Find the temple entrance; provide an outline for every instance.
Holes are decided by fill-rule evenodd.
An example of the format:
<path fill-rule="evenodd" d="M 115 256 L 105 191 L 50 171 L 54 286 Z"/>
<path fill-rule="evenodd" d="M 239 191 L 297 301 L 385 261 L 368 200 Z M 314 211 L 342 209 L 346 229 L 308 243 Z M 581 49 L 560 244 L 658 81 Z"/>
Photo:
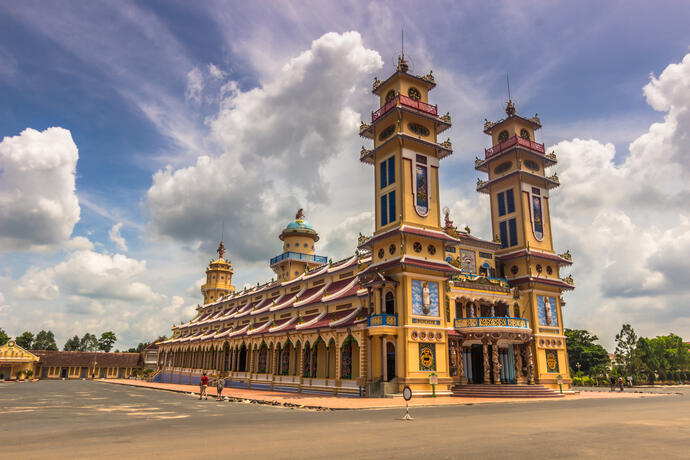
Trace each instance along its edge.
<path fill-rule="evenodd" d="M 246 367 L 247 363 L 247 349 L 244 343 L 240 349 L 239 356 L 239 362 L 238 366 L 240 371 L 247 371 Z"/>
<path fill-rule="evenodd" d="M 471 354 L 470 352 L 471 361 L 472 377 L 473 375 L 472 383 L 480 384 L 484 382 L 483 353 L 483 349 L 482 345 L 475 344 L 471 346 Z"/>
<path fill-rule="evenodd" d="M 395 346 L 391 342 L 387 342 L 386 347 L 386 381 L 392 381 L 396 376 L 396 361 Z"/>
<path fill-rule="evenodd" d="M 68 375 L 67 373 L 67 369 L 66 368 L 63 368 L 61 369 L 60 378 L 66 379 Z"/>

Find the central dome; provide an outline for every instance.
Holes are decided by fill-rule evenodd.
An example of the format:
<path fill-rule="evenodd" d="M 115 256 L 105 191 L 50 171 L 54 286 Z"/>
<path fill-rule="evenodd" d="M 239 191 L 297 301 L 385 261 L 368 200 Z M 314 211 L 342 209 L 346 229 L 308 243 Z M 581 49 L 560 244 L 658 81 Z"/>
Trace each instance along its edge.
<path fill-rule="evenodd" d="M 287 225 L 285 229 L 281 233 L 280 238 L 281 242 L 285 237 L 292 236 L 307 236 L 313 238 L 315 242 L 319 240 L 318 234 L 311 225 L 305 218 L 301 208 L 297 213 L 294 220 Z"/>

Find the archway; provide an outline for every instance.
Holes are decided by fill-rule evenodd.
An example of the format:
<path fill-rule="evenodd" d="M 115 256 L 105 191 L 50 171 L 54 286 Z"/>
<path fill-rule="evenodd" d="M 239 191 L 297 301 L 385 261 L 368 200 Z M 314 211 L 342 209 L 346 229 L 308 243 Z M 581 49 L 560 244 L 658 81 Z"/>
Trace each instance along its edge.
<path fill-rule="evenodd" d="M 258 353 L 258 358 L 257 373 L 266 373 L 267 369 L 268 349 L 265 343 L 262 343 Z"/>
<path fill-rule="evenodd" d="M 395 313 L 395 297 L 393 293 L 392 292 L 388 292 L 385 296 L 385 314 L 392 315 L 396 314 Z"/>
<path fill-rule="evenodd" d="M 387 368 L 386 377 L 386 381 L 392 381 L 396 376 L 396 355 L 395 346 L 392 342 L 388 341 L 386 344 L 386 364 Z"/>
<path fill-rule="evenodd" d="M 239 362 L 238 367 L 239 371 L 246 372 L 247 370 L 247 349 L 246 345 L 243 343 L 242 344 L 239 351 Z"/>

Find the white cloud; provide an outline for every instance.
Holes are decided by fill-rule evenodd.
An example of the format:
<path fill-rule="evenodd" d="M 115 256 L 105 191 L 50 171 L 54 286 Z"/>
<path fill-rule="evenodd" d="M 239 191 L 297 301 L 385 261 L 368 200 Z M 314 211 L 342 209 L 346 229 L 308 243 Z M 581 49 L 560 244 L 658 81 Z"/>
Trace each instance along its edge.
<path fill-rule="evenodd" d="M 277 248 L 276 235 L 298 208 L 312 209 L 330 202 L 330 188 L 323 171 L 331 161 L 348 156 L 348 161 L 356 164 L 356 132 L 361 117 L 357 112 L 366 94 L 361 82 L 382 65 L 379 54 L 364 47 L 359 33 L 350 32 L 342 34 L 329 33 L 314 41 L 310 49 L 287 62 L 276 79 L 246 92 L 241 91 L 237 85 L 225 85 L 218 115 L 209 120 L 213 137 L 224 152 L 218 157 L 200 156 L 195 165 L 175 170 L 169 167 L 156 173 L 147 196 L 147 204 L 152 217 L 151 228 L 155 233 L 186 241 L 203 240 L 217 240 L 221 222 L 225 220 L 226 234 L 233 234 L 233 241 L 242 243 L 230 246 L 230 255 L 251 261 L 267 259 Z"/>
<path fill-rule="evenodd" d="M 620 165 L 614 162 L 615 150 L 612 144 L 603 144 L 595 140 L 575 139 L 561 142 L 549 148 L 555 150 L 559 158 L 559 176 L 563 185 L 551 195 L 555 244 L 562 248 L 571 247 L 576 262 L 572 268 L 578 287 L 570 296 L 566 313 L 571 327 L 583 327 L 596 331 L 611 346 L 612 337 L 624 322 L 630 322 L 643 334 L 654 334 L 672 331 L 682 336 L 690 334 L 690 313 L 681 306 L 690 304 L 690 266 L 685 255 L 690 253 L 690 224 L 687 200 L 690 195 L 690 183 L 684 178 L 690 164 L 684 154 L 690 123 L 690 54 L 680 64 L 672 64 L 657 78 L 653 77 L 643 90 L 652 108 L 667 112 L 663 122 L 651 124 L 648 131 L 630 143 L 630 153 Z"/>
<path fill-rule="evenodd" d="M 203 89 L 203 77 L 202 73 L 200 69 L 195 67 L 187 73 L 187 86 L 185 91 L 185 95 L 186 99 L 191 101 L 200 102 Z"/>
<path fill-rule="evenodd" d="M 80 209 L 75 190 L 75 174 L 78 157 L 78 151 L 69 131 L 58 127 L 51 127 L 42 132 L 27 128 L 18 136 L 4 138 L 0 144 L 0 243 L 4 250 L 52 250 L 68 241 L 80 216 Z"/>
<path fill-rule="evenodd" d="M 128 250 L 126 242 L 124 238 L 120 232 L 122 226 L 122 222 L 118 222 L 110 229 L 109 234 L 109 239 L 116 244 L 119 249 L 125 252 Z"/>
<path fill-rule="evenodd" d="M 130 258 L 121 254 L 108 255 L 88 250 L 77 250 L 68 255 L 67 259 L 52 267 L 44 268 L 30 267 L 24 275 L 17 282 L 13 292 L 16 297 L 28 299 L 43 300 L 56 299 L 61 293 L 91 299 L 114 299 L 145 302 L 159 302 L 166 297 L 154 292 L 150 287 L 138 280 L 146 271 L 146 262 Z"/>
<path fill-rule="evenodd" d="M 208 69 L 209 75 L 213 78 L 217 80 L 221 80 L 226 76 L 225 72 L 220 69 L 215 65 L 213 63 L 209 63 L 211 64 L 208 64 Z"/>

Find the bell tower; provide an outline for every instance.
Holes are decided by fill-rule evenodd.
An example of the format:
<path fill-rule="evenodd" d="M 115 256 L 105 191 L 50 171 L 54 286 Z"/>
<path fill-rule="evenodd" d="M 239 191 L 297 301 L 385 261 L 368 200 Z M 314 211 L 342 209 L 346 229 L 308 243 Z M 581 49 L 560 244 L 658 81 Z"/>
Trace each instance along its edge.
<path fill-rule="evenodd" d="M 302 208 L 297 211 L 294 221 L 290 222 L 282 232 L 279 237 L 283 244 L 283 253 L 270 259 L 270 265 L 276 274 L 278 281 L 283 282 L 289 281 L 295 279 L 306 271 L 324 264 L 328 262 L 328 258 L 324 256 L 315 255 L 315 243 L 319 241 L 319 235 L 305 218 Z"/>
<path fill-rule="evenodd" d="M 371 113 L 371 123 L 361 123 L 360 136 L 373 140 L 373 149 L 362 148 L 360 160 L 374 167 L 375 230 L 371 238 L 362 238 L 360 247 L 371 250 L 372 262 L 364 274 L 370 280 L 364 285 L 371 291 L 369 334 L 372 338 L 372 378 L 386 381 L 386 392 L 399 392 L 407 384 L 417 393 L 446 393 L 451 382 L 448 366 L 447 332 L 452 326 L 448 302 L 445 295 L 449 276 L 459 271 L 444 260 L 444 245 L 448 240 L 457 241 L 443 232 L 440 224 L 439 177 L 440 160 L 452 154 L 451 140 L 439 141 L 439 135 L 451 126 L 450 114 L 439 116 L 437 106 L 430 103 L 428 94 L 436 85 L 433 72 L 420 76 L 410 74 L 408 63 L 402 53 L 394 73 L 384 81 L 374 80 L 372 93 L 379 97 L 379 109 Z M 430 377 L 438 378 L 433 389 Z"/>
<path fill-rule="evenodd" d="M 506 117 L 495 122 L 485 120 L 484 132 L 491 137 L 492 147 L 485 149 L 484 157 L 475 159 L 475 169 L 489 174 L 487 180 L 478 179 L 476 191 L 490 195 L 494 241 L 502 244 L 496 255 L 499 276 L 505 276 L 511 285 L 518 288 L 520 297 L 525 297 L 523 316 L 528 319 L 534 336 L 534 349 L 536 353 L 535 380 L 539 383 L 557 387 L 557 377 L 561 376 L 566 384 L 570 383 L 562 318 L 563 292 L 575 288 L 571 277 L 560 279 L 560 267 L 571 265 L 572 259 L 568 251 L 559 255 L 554 252 L 550 214 L 550 192 L 561 184 L 556 173 L 550 174 L 545 171 L 558 162 L 555 153 L 546 153 L 544 145 L 535 141 L 535 132 L 542 127 L 539 117 L 524 118 L 518 115 L 513 101 L 509 100 L 505 109 Z"/>
<path fill-rule="evenodd" d="M 212 260 L 206 270 L 206 283 L 201 286 L 201 292 L 204 298 L 204 305 L 216 301 L 226 295 L 235 291 L 235 287 L 231 284 L 233 271 L 230 261 L 223 258 L 224 254 L 226 250 L 223 241 L 220 242 L 217 252 L 219 256 L 217 260 Z"/>

